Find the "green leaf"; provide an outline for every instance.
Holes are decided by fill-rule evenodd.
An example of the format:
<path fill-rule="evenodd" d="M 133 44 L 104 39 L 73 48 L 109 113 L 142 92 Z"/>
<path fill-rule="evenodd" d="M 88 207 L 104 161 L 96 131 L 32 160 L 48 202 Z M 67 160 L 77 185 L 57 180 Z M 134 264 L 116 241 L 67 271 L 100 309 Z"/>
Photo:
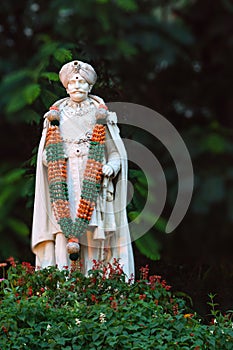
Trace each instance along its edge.
<path fill-rule="evenodd" d="M 56 50 L 53 55 L 56 60 L 61 63 L 65 63 L 67 61 L 72 60 L 72 55 L 71 51 L 64 48 L 60 48 Z"/>
<path fill-rule="evenodd" d="M 165 218 L 159 217 L 156 222 L 154 226 L 155 226 L 155 228 L 159 230 L 161 232 L 165 232 L 166 227 L 167 223 L 167 220 L 163 219 Z"/>
<path fill-rule="evenodd" d="M 25 237 L 29 235 L 29 229 L 27 225 L 23 222 L 15 218 L 10 218 L 8 221 L 8 225 L 12 230 L 20 235 L 20 236 Z"/>
<path fill-rule="evenodd" d="M 140 252 L 152 260 L 158 260 L 160 259 L 160 255 L 159 251 L 160 249 L 160 245 L 159 243 L 154 236 L 155 235 L 151 232 L 148 232 L 140 238 L 135 241 L 135 243 Z"/>
<path fill-rule="evenodd" d="M 202 140 L 201 145 L 204 150 L 208 152 L 209 151 L 212 153 L 217 154 L 221 154 L 225 152 L 228 147 L 228 143 L 226 139 L 220 135 L 216 133 L 211 133 L 213 134 L 208 135 Z"/>
<path fill-rule="evenodd" d="M 109 2 L 109 0 L 96 0 L 97 3 L 105 4 Z"/>
<path fill-rule="evenodd" d="M 5 183 L 8 184 L 12 184 L 12 183 L 17 181 L 22 178 L 22 177 L 25 173 L 25 170 L 23 169 L 15 169 L 9 172 L 5 175 Z"/>
<path fill-rule="evenodd" d="M 25 96 L 21 93 L 23 92 L 18 91 L 16 94 L 12 95 L 12 96 L 9 102 L 6 107 L 6 112 L 9 113 L 13 113 L 18 111 L 22 109 L 27 103 Z"/>
<path fill-rule="evenodd" d="M 146 198 L 148 192 L 148 188 L 146 186 L 146 188 L 139 183 L 135 183 L 134 187 L 140 195 L 144 198 Z"/>
<path fill-rule="evenodd" d="M 23 96 L 24 96 L 26 101 L 28 104 L 32 104 L 40 94 L 41 89 L 39 84 L 31 84 L 24 88 L 23 92 Z"/>
<path fill-rule="evenodd" d="M 134 219 L 136 223 L 139 223 L 139 220 L 136 218 L 138 217 L 140 213 L 136 211 L 130 211 L 129 213 L 128 211 L 128 216 L 131 221 L 134 221 Z"/>
<path fill-rule="evenodd" d="M 178 291 L 179 292 L 175 292 L 175 296 L 178 297 L 180 297 L 188 299 L 190 303 L 191 307 L 193 307 L 193 301 L 192 299 L 187 293 Z"/>
<path fill-rule="evenodd" d="M 24 79 L 29 77 L 30 75 L 30 71 L 25 69 L 21 69 L 23 70 L 20 70 L 10 73 L 4 77 L 3 81 L 1 82 L 5 85 L 4 86 L 10 85 L 14 86 L 16 84 L 21 83 Z"/>
<path fill-rule="evenodd" d="M 45 72 L 41 74 L 41 77 L 46 78 L 51 81 L 59 81 L 59 75 L 57 73 L 53 72 Z"/>
<path fill-rule="evenodd" d="M 137 10 L 138 8 L 137 3 L 133 0 L 117 0 L 117 5 L 121 8 L 126 11 L 132 11 L 132 12 Z"/>
<path fill-rule="evenodd" d="M 57 42 L 53 41 L 46 35 L 42 36 L 39 38 L 44 41 L 44 43 L 40 50 L 39 54 L 40 58 L 44 59 L 51 55 L 55 54 L 54 53 L 57 49 L 59 44 Z"/>
<path fill-rule="evenodd" d="M 93 333 L 92 338 L 94 342 L 100 337 L 100 334 L 98 333 Z"/>
<path fill-rule="evenodd" d="M 116 44 L 118 48 L 122 53 L 125 57 L 133 56 L 137 54 L 137 48 L 132 44 L 125 40 L 120 40 L 116 42 Z"/>

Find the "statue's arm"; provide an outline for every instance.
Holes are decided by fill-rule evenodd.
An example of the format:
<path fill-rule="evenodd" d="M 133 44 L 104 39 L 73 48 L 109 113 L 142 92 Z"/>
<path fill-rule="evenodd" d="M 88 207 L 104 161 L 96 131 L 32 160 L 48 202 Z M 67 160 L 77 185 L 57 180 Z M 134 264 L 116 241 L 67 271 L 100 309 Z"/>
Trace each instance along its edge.
<path fill-rule="evenodd" d="M 114 171 L 113 172 L 110 176 L 115 177 L 118 173 L 120 169 L 121 165 L 120 156 L 115 144 L 113 140 L 110 135 L 109 131 L 107 129 L 106 131 L 106 140 L 105 144 L 106 148 L 106 165 L 111 167 L 110 168 Z"/>
<path fill-rule="evenodd" d="M 48 126 L 48 122 L 45 116 L 47 115 L 44 115 L 44 119 L 43 128 L 42 135 L 41 139 L 46 138 Z M 45 145 L 45 141 L 44 144 L 42 154 L 42 160 L 43 166 L 44 164 L 47 168 L 48 166 L 46 154 Z"/>

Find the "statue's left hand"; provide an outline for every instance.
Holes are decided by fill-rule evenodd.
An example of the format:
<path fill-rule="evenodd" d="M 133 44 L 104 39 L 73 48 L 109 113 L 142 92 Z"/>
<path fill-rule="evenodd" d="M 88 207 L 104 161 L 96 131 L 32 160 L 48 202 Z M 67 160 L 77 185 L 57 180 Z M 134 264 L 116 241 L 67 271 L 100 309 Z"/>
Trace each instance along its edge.
<path fill-rule="evenodd" d="M 111 177 L 109 176 L 113 175 L 113 171 L 114 172 L 112 167 L 109 165 L 105 164 L 102 169 L 102 172 L 104 176 Z"/>

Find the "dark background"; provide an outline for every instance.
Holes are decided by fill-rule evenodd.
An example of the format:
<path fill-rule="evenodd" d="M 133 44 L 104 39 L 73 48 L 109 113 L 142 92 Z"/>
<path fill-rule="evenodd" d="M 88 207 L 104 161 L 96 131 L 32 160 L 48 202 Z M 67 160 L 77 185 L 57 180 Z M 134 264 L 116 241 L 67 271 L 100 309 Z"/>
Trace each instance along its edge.
<path fill-rule="evenodd" d="M 206 303 L 210 292 L 217 294 L 216 299 L 223 311 L 232 308 L 233 206 L 233 172 L 232 113 L 233 5 L 230 0 L 162 1 L 131 0 L 37 1 L 24 0 L 18 1 L 9 0 L 1 3 L 0 37 L 1 49 L 0 71 L 1 75 L 0 92 L 0 147 L 1 157 L 0 180 L 0 256 L 2 261 L 11 255 L 22 261 L 34 261 L 30 248 L 30 235 L 32 215 L 36 153 L 42 126 L 42 116 L 54 101 L 66 95 L 58 79 L 57 73 L 63 64 L 74 58 L 89 62 L 95 67 L 99 77 L 93 92 L 108 101 L 120 101 L 136 103 L 152 108 L 168 119 L 177 129 L 185 141 L 193 162 L 195 178 L 194 195 L 188 212 L 176 231 L 168 235 L 163 232 L 176 197 L 177 185 L 176 171 L 169 155 L 163 146 L 149 138 L 147 142 L 162 164 L 168 182 L 168 198 L 162 216 L 150 232 L 134 243 L 136 267 L 149 264 L 151 273 L 161 274 L 173 286 L 173 290 L 185 293 L 193 299 L 195 309 L 204 315 L 208 313 Z M 139 185 L 129 209 L 129 217 L 141 210 L 140 206 L 146 196 L 146 187 L 143 174 L 131 164 L 129 174 L 132 182 Z M 139 131 L 125 128 L 123 132 L 125 137 L 145 141 L 145 135 Z"/>

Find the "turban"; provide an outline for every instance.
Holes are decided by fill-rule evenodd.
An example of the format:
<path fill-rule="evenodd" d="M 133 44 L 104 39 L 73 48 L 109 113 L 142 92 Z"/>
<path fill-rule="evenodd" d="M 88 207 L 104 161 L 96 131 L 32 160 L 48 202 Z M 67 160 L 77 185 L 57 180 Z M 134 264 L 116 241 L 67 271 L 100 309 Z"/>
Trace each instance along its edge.
<path fill-rule="evenodd" d="M 95 71 L 92 66 L 88 64 L 81 61 L 75 60 L 63 65 L 59 73 L 60 80 L 65 88 L 67 88 L 70 78 L 71 80 L 72 75 L 79 73 L 90 85 L 94 85 L 96 81 L 97 77 L 97 75 Z"/>

